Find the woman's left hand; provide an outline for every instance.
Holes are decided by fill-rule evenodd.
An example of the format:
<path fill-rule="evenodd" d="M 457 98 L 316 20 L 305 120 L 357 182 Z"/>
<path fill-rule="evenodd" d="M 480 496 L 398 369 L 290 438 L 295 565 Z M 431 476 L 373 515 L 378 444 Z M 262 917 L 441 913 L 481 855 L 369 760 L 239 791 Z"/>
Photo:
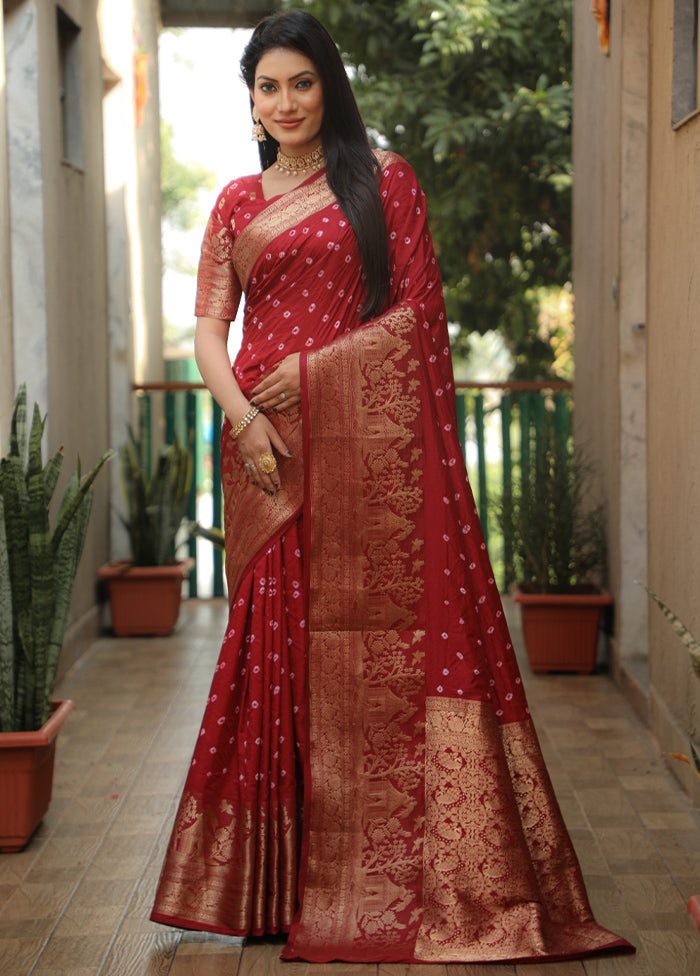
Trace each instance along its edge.
<path fill-rule="evenodd" d="M 294 353 L 289 355 L 258 383 L 252 393 L 251 403 L 269 412 L 281 412 L 299 405 L 301 401 L 300 366 L 300 353 Z"/>

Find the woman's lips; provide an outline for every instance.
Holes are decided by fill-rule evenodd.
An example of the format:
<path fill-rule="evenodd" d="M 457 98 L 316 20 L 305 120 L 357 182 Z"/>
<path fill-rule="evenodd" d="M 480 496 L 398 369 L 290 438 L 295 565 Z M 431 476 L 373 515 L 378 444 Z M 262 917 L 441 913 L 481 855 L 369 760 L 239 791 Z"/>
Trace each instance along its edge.
<path fill-rule="evenodd" d="M 303 119 L 295 119 L 291 120 L 277 120 L 277 124 L 285 128 L 292 128 L 299 125 L 303 122 Z"/>

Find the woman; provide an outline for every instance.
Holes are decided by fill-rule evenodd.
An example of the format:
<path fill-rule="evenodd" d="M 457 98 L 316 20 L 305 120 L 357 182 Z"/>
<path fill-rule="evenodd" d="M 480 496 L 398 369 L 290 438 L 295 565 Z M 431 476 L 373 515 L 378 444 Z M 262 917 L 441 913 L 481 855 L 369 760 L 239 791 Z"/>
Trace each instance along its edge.
<path fill-rule="evenodd" d="M 441 962 L 563 957 L 630 945 L 594 923 L 574 854 L 544 768 L 466 476 L 456 430 L 454 386 L 440 279 L 427 225 L 424 196 L 408 163 L 392 153 L 372 153 L 338 51 L 323 27 L 305 12 L 274 14 L 258 26 L 243 56 L 242 70 L 251 98 L 264 172 L 229 183 L 217 201 L 205 234 L 198 282 L 196 352 L 202 376 L 228 417 L 222 434 L 230 620 L 160 881 L 153 919 L 180 926 L 237 935 L 289 932 L 284 958 Z M 244 291 L 246 303 L 242 348 L 231 371 L 226 353 L 227 333 Z"/>

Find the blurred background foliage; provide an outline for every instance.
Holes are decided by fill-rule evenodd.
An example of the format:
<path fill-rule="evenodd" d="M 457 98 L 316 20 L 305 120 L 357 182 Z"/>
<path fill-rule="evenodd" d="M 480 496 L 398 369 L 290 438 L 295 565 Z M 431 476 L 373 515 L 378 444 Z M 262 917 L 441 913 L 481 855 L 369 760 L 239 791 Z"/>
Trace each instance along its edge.
<path fill-rule="evenodd" d="M 457 365 L 470 351 L 470 333 L 495 331 L 504 337 L 511 356 L 513 378 L 571 377 L 571 145 L 572 71 L 571 56 L 572 0 L 397 0 L 289 0 L 290 5 L 307 9 L 324 22 L 339 45 L 350 71 L 360 108 L 376 145 L 403 154 L 412 164 L 428 198 L 432 232 L 444 282 Z"/>

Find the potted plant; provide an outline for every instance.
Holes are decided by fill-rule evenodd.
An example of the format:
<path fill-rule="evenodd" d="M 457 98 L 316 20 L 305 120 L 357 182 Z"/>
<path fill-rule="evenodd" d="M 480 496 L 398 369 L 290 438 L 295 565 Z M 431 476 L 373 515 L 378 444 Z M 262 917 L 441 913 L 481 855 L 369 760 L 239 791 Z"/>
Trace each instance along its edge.
<path fill-rule="evenodd" d="M 191 559 L 177 560 L 173 557 L 177 536 L 187 509 L 193 472 L 192 452 L 182 445 L 176 436 L 173 443 L 161 448 L 152 474 L 150 475 L 146 448 L 129 427 L 129 439 L 120 449 L 122 493 L 128 514 L 123 519 L 130 539 L 131 559 L 112 561 L 98 570 L 98 576 L 107 583 L 111 608 L 113 633 L 118 636 L 150 635 L 165 636 L 172 632 L 179 616 L 183 578 L 194 567 Z"/>
<path fill-rule="evenodd" d="M 530 453 L 530 463 L 522 466 L 519 486 L 500 499 L 497 514 L 513 563 L 507 570 L 518 582 L 514 598 L 520 605 L 525 645 L 531 667 L 535 672 L 564 671 L 591 673 L 595 666 L 598 634 L 602 609 L 612 603 L 611 597 L 600 586 L 606 567 L 605 521 L 603 507 L 588 503 L 589 489 L 593 471 L 583 454 L 574 448 L 571 438 L 558 432 L 553 417 L 547 415 Z"/>
<path fill-rule="evenodd" d="M 700 682 L 700 643 L 680 619 L 660 598 L 656 593 L 643 583 L 640 583 L 660 608 L 665 617 L 669 620 L 673 629 L 683 644 L 687 648 L 695 676 Z M 692 742 L 689 743 L 690 758 L 683 754 L 671 753 L 669 757 L 690 765 L 694 770 L 696 776 L 700 782 L 700 757 Z M 697 930 L 700 935 L 700 895 L 691 895 L 687 903 L 687 910 L 692 919 Z"/>
<path fill-rule="evenodd" d="M 51 701 L 64 636 L 75 575 L 83 548 L 92 505 L 94 479 L 112 453 L 106 452 L 88 475 L 82 479 L 79 462 L 67 485 L 52 528 L 49 519 L 49 506 L 56 488 L 63 459 L 60 449 L 44 467 L 41 444 L 45 423 L 36 404 L 28 433 L 26 387 L 21 385 L 14 404 L 8 454 L 0 460 L 0 796 L 0 851 L 19 851 L 25 846 L 48 808 L 51 798 L 56 737 L 73 705 L 71 701 Z"/>

